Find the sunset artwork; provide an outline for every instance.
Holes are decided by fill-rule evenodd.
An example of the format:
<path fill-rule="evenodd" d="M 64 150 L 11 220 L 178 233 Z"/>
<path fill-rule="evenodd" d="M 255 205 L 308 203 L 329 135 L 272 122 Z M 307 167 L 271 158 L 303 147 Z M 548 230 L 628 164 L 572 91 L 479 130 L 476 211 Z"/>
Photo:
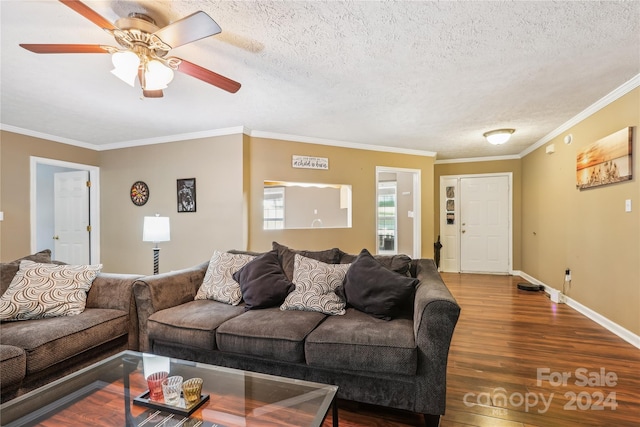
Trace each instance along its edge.
<path fill-rule="evenodd" d="M 630 180 L 632 179 L 632 151 L 633 127 L 626 127 L 587 146 L 577 154 L 576 167 L 577 189 L 583 189 Z"/>

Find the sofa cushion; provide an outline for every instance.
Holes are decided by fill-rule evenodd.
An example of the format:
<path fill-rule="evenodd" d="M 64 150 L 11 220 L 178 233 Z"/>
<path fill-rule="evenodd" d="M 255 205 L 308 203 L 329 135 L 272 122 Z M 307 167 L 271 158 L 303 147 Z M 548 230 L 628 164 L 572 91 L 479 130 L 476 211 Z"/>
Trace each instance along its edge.
<path fill-rule="evenodd" d="M 407 277 L 386 268 L 364 248 L 346 273 L 343 284 L 336 289 L 336 293 L 346 300 L 349 305 L 373 316 L 386 320 L 403 315 L 407 315 L 415 294 L 415 288 L 420 281 L 415 278 Z"/>
<path fill-rule="evenodd" d="M 243 254 L 235 254 L 224 252 L 215 251 L 211 258 L 202 283 L 195 296 L 195 300 L 210 299 L 233 305 L 237 305 L 242 301 L 242 296 L 240 286 L 233 278 L 233 274 L 239 270 L 256 257 Z"/>
<path fill-rule="evenodd" d="M 12 385 L 19 383 L 26 376 L 26 356 L 24 350 L 15 346 L 5 345 L 0 345 L 0 374 L 1 388 L 4 389 Z"/>
<path fill-rule="evenodd" d="M 87 350 L 128 334 L 129 328 L 129 318 L 128 313 L 121 310 L 92 308 L 86 310 L 82 313 L 72 317 L 61 317 L 2 323 L 0 330 L 0 341 L 4 344 L 16 346 L 22 348 L 26 351 L 27 375 L 43 370 L 57 363 L 82 353 Z"/>
<path fill-rule="evenodd" d="M 336 264 L 340 262 L 341 251 L 337 248 L 334 248 L 320 251 L 298 250 L 291 249 L 274 241 L 272 244 L 272 249 L 277 250 L 279 259 L 286 276 L 291 281 L 293 281 L 293 275 L 295 264 L 295 255 L 297 254 L 329 264 Z"/>
<path fill-rule="evenodd" d="M 280 308 L 284 310 L 292 310 L 315 311 L 333 315 L 344 315 L 345 300 L 334 292 L 337 287 L 341 285 L 350 264 L 328 264 L 296 254 L 293 281 L 295 288 L 292 292 L 288 294 Z"/>
<path fill-rule="evenodd" d="M 8 289 L 0 298 L 0 320 L 24 320 L 77 315 L 84 311 L 88 292 L 95 278 L 101 269 L 103 265 L 56 265 L 23 260 L 18 271 L 11 282 Z"/>
<path fill-rule="evenodd" d="M 294 289 L 293 283 L 285 276 L 277 256 L 277 251 L 274 250 L 258 256 L 233 275 L 233 277 L 240 285 L 242 296 L 246 305 L 246 309 L 253 309 L 266 308 L 280 305 L 288 294 Z"/>
<path fill-rule="evenodd" d="M 402 254 L 397 254 L 395 255 L 373 255 L 373 257 L 385 267 L 390 270 L 405 276 L 411 276 L 410 271 L 412 259 L 408 255 Z M 359 255 L 349 254 L 341 251 L 340 263 L 353 263 Z"/>
<path fill-rule="evenodd" d="M 216 349 L 215 330 L 224 322 L 245 312 L 244 306 L 233 306 L 228 304 L 210 300 L 196 300 L 156 312 L 149 317 L 147 326 L 150 341 L 159 341 L 170 342 L 185 346 L 211 350 Z"/>
<path fill-rule="evenodd" d="M 417 370 L 417 350 L 414 336 L 413 321 L 409 319 L 396 319 L 389 321 L 378 319 L 352 308 L 348 308 L 344 316 L 328 318 L 307 336 L 305 344 L 305 357 L 308 365 L 332 369 L 375 372 L 396 374 L 411 375 L 415 374 Z"/>
<path fill-rule="evenodd" d="M 304 339 L 326 316 L 319 312 L 288 311 L 284 312 L 275 307 L 261 310 L 252 310 L 225 322 L 217 329 L 216 338 L 220 350 L 288 362 L 304 362 Z"/>
<path fill-rule="evenodd" d="M 39 263 L 51 263 L 51 251 L 48 248 L 35 254 L 26 256 L 17 260 L 6 263 L 0 263 L 0 295 L 4 294 L 8 288 L 13 278 L 20 268 L 20 262 L 23 260 L 28 260 Z"/>

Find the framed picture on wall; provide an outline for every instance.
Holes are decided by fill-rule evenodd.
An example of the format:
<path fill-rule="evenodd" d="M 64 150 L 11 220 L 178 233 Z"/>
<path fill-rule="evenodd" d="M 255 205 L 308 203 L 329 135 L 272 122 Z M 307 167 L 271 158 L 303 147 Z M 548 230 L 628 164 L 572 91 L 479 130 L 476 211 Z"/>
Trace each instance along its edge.
<path fill-rule="evenodd" d="M 196 212 L 196 178 L 189 178 L 187 179 L 177 179 L 177 210 L 179 213 L 184 212 Z"/>
<path fill-rule="evenodd" d="M 577 153 L 576 162 L 576 187 L 581 190 L 631 180 L 633 176 L 632 146 L 633 136 L 633 127 L 626 127 L 587 146 Z"/>

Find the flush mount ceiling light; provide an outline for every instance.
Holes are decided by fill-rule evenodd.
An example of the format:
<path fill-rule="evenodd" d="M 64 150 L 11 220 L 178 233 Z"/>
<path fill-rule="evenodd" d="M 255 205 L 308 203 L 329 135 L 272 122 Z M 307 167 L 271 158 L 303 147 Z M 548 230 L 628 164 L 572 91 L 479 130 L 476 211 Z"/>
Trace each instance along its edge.
<path fill-rule="evenodd" d="M 515 129 L 498 129 L 494 130 L 484 133 L 483 135 L 487 140 L 487 141 L 493 145 L 500 145 L 505 143 L 509 140 L 511 136 L 515 131 Z"/>

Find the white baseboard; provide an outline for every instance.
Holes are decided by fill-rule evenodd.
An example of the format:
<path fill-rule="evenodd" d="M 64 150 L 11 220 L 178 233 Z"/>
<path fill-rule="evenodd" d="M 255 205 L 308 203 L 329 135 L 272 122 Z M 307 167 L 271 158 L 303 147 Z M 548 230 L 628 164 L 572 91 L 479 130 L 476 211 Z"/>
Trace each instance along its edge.
<path fill-rule="evenodd" d="M 565 304 L 567 305 L 605 328 L 634 346 L 640 349 L 640 336 L 630 331 L 573 299 L 567 296 L 563 296 Z M 513 271 L 512 274 L 522 277 L 531 283 L 544 286 L 546 294 L 551 294 L 552 290 L 556 292 L 562 292 L 550 286 L 521 271 Z"/>

